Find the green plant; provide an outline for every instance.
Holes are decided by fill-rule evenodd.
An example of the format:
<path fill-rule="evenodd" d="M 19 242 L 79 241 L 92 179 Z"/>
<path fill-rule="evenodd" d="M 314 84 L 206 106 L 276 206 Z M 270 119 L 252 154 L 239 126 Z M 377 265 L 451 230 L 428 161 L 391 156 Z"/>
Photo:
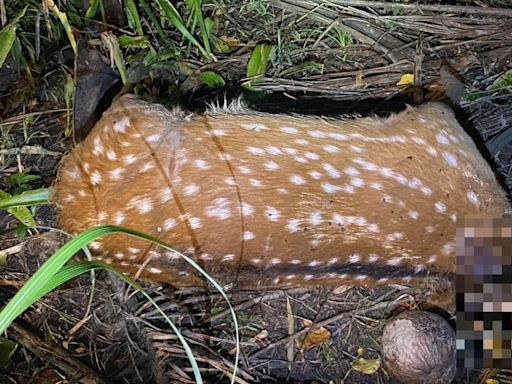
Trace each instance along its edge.
<path fill-rule="evenodd" d="M 221 286 L 198 265 L 190 258 L 174 250 L 158 239 L 140 232 L 125 228 L 113 226 L 100 226 L 85 231 L 71 240 L 54 253 L 33 275 L 0 312 L 0 333 L 4 332 L 14 320 L 33 304 L 47 294 L 66 282 L 84 273 L 97 269 L 105 269 L 115 273 L 126 281 L 135 289 L 141 292 L 146 298 L 160 313 L 176 334 L 183 346 L 193 370 L 196 383 L 203 383 L 200 372 L 192 351 L 183 335 L 171 320 L 137 282 L 121 273 L 107 264 L 94 261 L 86 261 L 65 265 L 80 249 L 90 242 L 100 237 L 114 233 L 123 233 L 130 236 L 141 238 L 175 253 L 181 257 L 206 278 L 206 280 L 218 290 L 228 305 L 235 327 L 236 352 L 233 372 L 231 383 L 235 382 L 240 350 L 239 329 L 238 321 L 234 310 Z"/>

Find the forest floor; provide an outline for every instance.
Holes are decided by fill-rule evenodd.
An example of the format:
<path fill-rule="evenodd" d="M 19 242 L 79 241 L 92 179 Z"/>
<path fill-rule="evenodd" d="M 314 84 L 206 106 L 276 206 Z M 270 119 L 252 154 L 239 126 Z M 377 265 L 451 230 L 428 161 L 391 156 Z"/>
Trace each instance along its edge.
<path fill-rule="evenodd" d="M 62 19 L 51 1 L 29 1 L 26 7 L 16 0 L 0 0 L 0 21 L 6 32 L 9 22 L 17 21 L 16 36 L 0 71 L 0 197 L 52 186 L 60 160 L 88 130 L 116 93 L 129 91 L 167 106 L 179 104 L 191 110 L 203 110 L 210 101 L 243 95 L 250 107 L 264 111 L 332 115 L 355 114 L 385 114 L 440 97 L 439 70 L 447 62 L 459 74 L 467 89 L 460 107 L 466 125 L 475 126 L 508 193 L 512 190 L 512 12 L 508 0 L 420 1 L 371 2 L 355 0 L 212 0 L 177 2 L 175 15 L 165 0 L 125 1 L 126 9 L 113 0 L 57 1 Z M 103 272 L 74 279 L 38 301 L 15 322 L 0 341 L 0 383 L 142 383 L 195 382 L 183 346 L 146 299 L 114 275 Z M 453 326 L 454 312 L 427 307 L 426 298 L 433 287 L 430 281 L 421 287 L 393 286 L 377 288 L 299 289 L 229 293 L 240 323 L 242 354 L 237 383 L 278 382 L 393 383 L 380 362 L 380 336 L 387 319 L 407 309 L 438 310 Z M 220 295 L 203 289 L 182 289 L 143 283 L 149 293 L 179 327 L 192 348 L 206 382 L 229 382 L 234 356 L 233 323 Z M 48 229 L 57 227 L 52 205 L 31 206 L 24 225 L 18 216 L 0 210 L 0 303 L 6 302 L 39 266 L 69 238 L 64 234 Z M 459 369 L 455 383 L 512 383 L 512 371 Z M 301 330 L 320 321 L 323 327 L 309 348 L 301 346 Z"/>

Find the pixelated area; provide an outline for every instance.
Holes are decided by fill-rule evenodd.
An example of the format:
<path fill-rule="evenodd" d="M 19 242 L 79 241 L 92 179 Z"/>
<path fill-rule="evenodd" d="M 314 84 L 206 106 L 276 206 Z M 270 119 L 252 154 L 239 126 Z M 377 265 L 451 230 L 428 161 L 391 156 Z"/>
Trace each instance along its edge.
<path fill-rule="evenodd" d="M 457 367 L 472 369 L 495 368 L 512 369 L 512 217 L 507 217 L 468 217 L 458 220 L 456 235 L 456 257 L 457 267 L 456 271 L 457 343 Z"/>

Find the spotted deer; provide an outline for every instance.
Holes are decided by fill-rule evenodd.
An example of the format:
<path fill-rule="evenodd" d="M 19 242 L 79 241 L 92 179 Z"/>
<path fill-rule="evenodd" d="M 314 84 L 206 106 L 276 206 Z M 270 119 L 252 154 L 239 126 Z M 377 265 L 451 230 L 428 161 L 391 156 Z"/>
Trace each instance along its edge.
<path fill-rule="evenodd" d="M 450 277 L 455 271 L 455 230 L 457 217 L 467 215 L 501 215 L 510 210 L 509 202 L 491 170 L 470 138 L 456 121 L 453 113 L 445 104 L 431 103 L 383 118 L 373 117 L 346 119 L 259 113 L 237 107 L 213 109 L 199 116 L 142 101 L 130 94 L 120 98 L 107 110 L 86 139 L 63 159 L 52 198 L 56 205 L 60 224 L 67 232 L 76 233 L 94 226 L 109 224 L 127 227 L 153 235 L 179 251 L 192 257 L 222 284 L 245 288 L 303 286 L 367 285 L 405 282 L 414 283 L 428 276 Z M 203 280 L 176 254 L 136 238 L 117 234 L 107 236 L 90 244 L 97 258 L 129 274 L 178 286 L 203 285 Z"/>

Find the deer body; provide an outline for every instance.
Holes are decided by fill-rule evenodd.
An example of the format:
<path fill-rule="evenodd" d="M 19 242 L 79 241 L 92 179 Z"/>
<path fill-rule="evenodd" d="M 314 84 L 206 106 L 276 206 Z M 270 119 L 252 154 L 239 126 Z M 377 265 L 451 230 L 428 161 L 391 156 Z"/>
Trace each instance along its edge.
<path fill-rule="evenodd" d="M 365 284 L 422 278 L 429 274 L 449 274 L 455 271 L 455 219 L 463 215 L 501 215 L 509 210 L 509 203 L 490 168 L 448 108 L 441 104 L 431 103 L 383 119 L 374 117 L 344 120 L 238 111 L 215 111 L 202 115 L 187 115 L 123 95 L 103 116 L 84 142 L 80 143 L 63 162 L 53 195 L 62 228 L 75 233 L 97 225 L 112 224 L 133 228 L 159 238 L 177 250 L 193 257 L 215 278 L 224 284 L 232 283 L 243 289 L 267 286 Z M 200 285 L 203 281 L 175 254 L 125 235 L 112 235 L 91 244 L 98 258 L 131 274 L 178 286 Z"/>

